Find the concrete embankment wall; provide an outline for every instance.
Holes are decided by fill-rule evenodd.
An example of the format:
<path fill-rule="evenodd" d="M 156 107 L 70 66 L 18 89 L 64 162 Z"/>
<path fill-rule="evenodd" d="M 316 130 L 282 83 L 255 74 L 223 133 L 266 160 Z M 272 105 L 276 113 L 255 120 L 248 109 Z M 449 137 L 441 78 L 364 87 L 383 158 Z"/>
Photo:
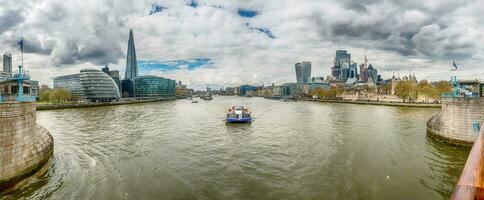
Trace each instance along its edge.
<path fill-rule="evenodd" d="M 479 132 L 473 128 L 473 123 L 478 122 L 480 126 L 484 121 L 484 98 L 468 98 L 460 97 L 458 98 L 442 98 L 442 110 L 431 118 L 427 123 L 427 132 L 432 135 L 441 137 L 455 143 L 472 144 L 475 140 Z"/>
<path fill-rule="evenodd" d="M 14 183 L 34 173 L 46 163 L 51 157 L 53 153 L 54 140 L 50 133 L 44 128 L 36 123 L 36 108 L 35 103 L 25 102 L 16 102 L 12 103 L 0 103 L 0 191 L 14 185 Z"/>

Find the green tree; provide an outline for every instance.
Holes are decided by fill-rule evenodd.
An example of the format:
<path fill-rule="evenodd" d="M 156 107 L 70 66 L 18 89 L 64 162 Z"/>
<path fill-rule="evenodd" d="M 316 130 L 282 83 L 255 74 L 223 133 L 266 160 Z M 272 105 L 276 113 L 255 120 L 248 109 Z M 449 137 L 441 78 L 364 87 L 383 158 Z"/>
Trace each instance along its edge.
<path fill-rule="evenodd" d="M 434 89 L 433 87 L 427 80 L 423 79 L 418 84 L 418 94 L 421 96 L 425 97 L 426 100 L 428 100 L 428 98 L 432 98 L 432 94 L 434 93 Z"/>
<path fill-rule="evenodd" d="M 395 88 L 396 96 L 403 99 L 405 101 L 411 102 L 417 99 L 418 97 L 418 84 L 412 81 L 401 81 L 399 82 L 398 82 Z"/>
<path fill-rule="evenodd" d="M 52 92 L 51 90 L 45 90 L 41 92 L 39 96 L 40 101 L 50 101 L 50 96 Z"/>
<path fill-rule="evenodd" d="M 436 83 L 435 83 L 432 94 L 431 93 L 431 98 L 435 99 L 440 100 L 442 96 L 442 94 L 447 93 L 453 92 L 452 91 L 452 85 L 447 81 L 440 81 Z"/>
<path fill-rule="evenodd" d="M 66 89 L 62 88 L 57 88 L 52 91 L 50 96 L 50 100 L 56 102 L 62 102 L 70 100 L 71 96 L 69 92 Z"/>

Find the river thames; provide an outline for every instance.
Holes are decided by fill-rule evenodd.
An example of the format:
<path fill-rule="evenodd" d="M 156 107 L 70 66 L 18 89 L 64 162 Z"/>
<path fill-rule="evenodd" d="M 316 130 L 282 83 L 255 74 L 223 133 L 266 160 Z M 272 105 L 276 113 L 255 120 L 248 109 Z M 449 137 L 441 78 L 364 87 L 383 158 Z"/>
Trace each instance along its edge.
<path fill-rule="evenodd" d="M 59 199 L 448 199 L 459 177 L 470 149 L 446 144 L 426 136 L 426 121 L 440 109 L 430 108 L 412 108 L 307 102 L 284 102 L 259 98 L 227 97 L 215 96 L 213 101 L 199 100 L 198 104 L 183 100 L 93 108 L 41 111 L 37 112 L 37 122 L 47 128 L 55 139 L 54 156 L 50 167 L 45 174 L 12 193 L 3 195 L 1 199 L 34 198 Z M 245 105 L 251 110 L 254 120 L 252 124 L 225 124 L 224 118 L 229 105 Z"/>

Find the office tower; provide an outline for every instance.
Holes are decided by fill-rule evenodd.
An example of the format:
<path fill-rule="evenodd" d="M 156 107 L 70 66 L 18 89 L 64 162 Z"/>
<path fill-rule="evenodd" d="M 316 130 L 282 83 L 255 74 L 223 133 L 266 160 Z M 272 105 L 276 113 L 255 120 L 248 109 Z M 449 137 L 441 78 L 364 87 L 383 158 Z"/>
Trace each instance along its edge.
<path fill-rule="evenodd" d="M 137 77 L 138 75 L 138 69 L 134 41 L 133 32 L 131 28 L 129 34 L 128 46 L 126 64 L 125 79 L 133 79 Z"/>
<path fill-rule="evenodd" d="M 295 69 L 296 73 L 297 83 L 307 83 L 309 78 L 311 77 L 311 62 L 305 61 L 303 61 L 303 62 L 295 64 Z"/>
<path fill-rule="evenodd" d="M 9 53 L 5 53 L 3 56 L 3 72 L 6 72 L 11 74 L 12 72 L 12 55 Z"/>
<path fill-rule="evenodd" d="M 335 56 L 334 62 L 334 66 L 331 69 L 331 74 L 335 79 L 340 80 L 346 80 L 350 75 L 351 55 L 345 50 L 337 50 Z"/>

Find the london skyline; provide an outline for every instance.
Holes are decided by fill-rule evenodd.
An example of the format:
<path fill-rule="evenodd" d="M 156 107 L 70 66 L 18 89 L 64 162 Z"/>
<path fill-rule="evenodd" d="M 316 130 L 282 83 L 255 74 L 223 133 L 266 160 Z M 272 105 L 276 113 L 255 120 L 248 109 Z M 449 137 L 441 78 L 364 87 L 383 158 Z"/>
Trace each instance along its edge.
<path fill-rule="evenodd" d="M 246 1 L 230 2 L 208 1 L 153 1 L 115 3 L 111 1 L 97 2 L 65 2 L 53 0 L 40 2 L 7 1 L 0 9 L 0 41 L 4 44 L 0 48 L 0 53 L 12 53 L 14 67 L 20 63 L 20 54 L 16 43 L 21 36 L 25 37 L 25 65 L 34 78 L 43 83 L 51 83 L 53 77 L 78 71 L 82 68 L 98 68 L 107 64 L 124 74 L 129 28 L 134 31 L 138 61 L 152 65 L 140 65 L 140 73 L 149 73 L 182 81 L 192 87 L 210 85 L 219 86 L 272 83 L 295 82 L 294 64 L 302 60 L 312 61 L 312 76 L 330 76 L 334 50 L 345 49 L 351 52 L 355 62 L 362 63 L 366 54 L 369 61 L 387 78 L 394 73 L 407 74 L 411 71 L 416 72 L 419 78 L 432 80 L 447 79 L 453 74 L 463 78 L 479 78 L 484 76 L 479 66 L 484 60 L 482 44 L 484 40 L 479 34 L 484 29 L 479 11 L 484 6 L 482 2 L 468 1 L 463 2 L 441 1 L 421 3 L 417 1 L 408 2 L 404 5 L 397 1 L 375 1 L 360 3 L 349 1 L 336 2 L 330 1 L 289 1 L 267 2 Z M 461 67 L 457 72 L 449 72 L 454 58 Z"/>

